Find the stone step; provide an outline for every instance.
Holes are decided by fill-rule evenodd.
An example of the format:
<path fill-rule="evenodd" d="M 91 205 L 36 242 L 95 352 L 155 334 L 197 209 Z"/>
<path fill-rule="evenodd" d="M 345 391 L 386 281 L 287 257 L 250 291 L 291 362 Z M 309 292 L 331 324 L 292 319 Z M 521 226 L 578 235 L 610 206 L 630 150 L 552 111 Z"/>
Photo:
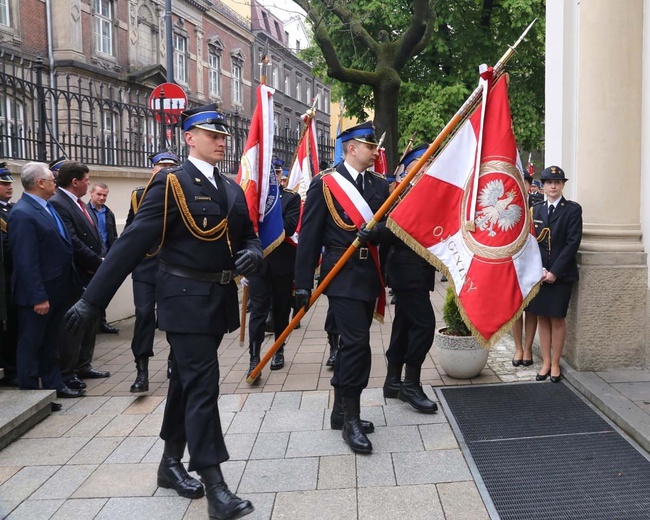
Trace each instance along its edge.
<path fill-rule="evenodd" d="M 12 388 L 0 388 L 0 450 L 27 431 L 51 413 L 50 403 L 54 400 L 57 393 L 53 390 L 20 390 Z"/>

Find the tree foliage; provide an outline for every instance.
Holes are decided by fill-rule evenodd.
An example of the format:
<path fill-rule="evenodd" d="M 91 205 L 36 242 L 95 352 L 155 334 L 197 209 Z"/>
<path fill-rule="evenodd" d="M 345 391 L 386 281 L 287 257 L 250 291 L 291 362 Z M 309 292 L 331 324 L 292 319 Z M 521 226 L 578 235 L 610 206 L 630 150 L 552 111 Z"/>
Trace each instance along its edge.
<path fill-rule="evenodd" d="M 391 99 L 398 112 L 394 122 L 396 135 L 400 135 L 399 150 L 403 149 L 411 134 L 416 131 L 416 143 L 432 141 L 478 84 L 478 64 L 493 65 L 536 16 L 537 22 L 507 67 L 510 77 L 510 98 L 515 132 L 520 149 L 536 150 L 542 147 L 544 111 L 544 22 L 545 0 L 428 0 L 431 36 L 424 48 L 417 48 L 399 70 L 386 77 L 385 85 L 380 81 L 380 89 L 398 78 L 399 88 Z M 386 107 L 381 106 L 376 85 L 363 81 L 366 77 L 361 73 L 386 71 L 378 69 L 377 54 L 357 35 L 359 28 L 378 42 L 395 42 L 400 40 L 417 16 L 415 9 L 417 0 L 293 0 L 306 10 L 319 46 L 306 50 L 304 56 L 315 64 L 314 73 L 330 77 L 334 94 L 340 94 L 345 101 L 346 113 L 362 120 L 367 118 L 367 109 L 372 108 L 376 115 L 385 112 Z M 331 68 L 332 52 L 343 69 L 360 72 L 343 80 Z M 336 9 L 344 9 L 348 14 L 347 22 L 338 16 Z M 325 33 L 331 46 L 322 46 Z M 394 165 L 399 157 L 388 157 Z"/>

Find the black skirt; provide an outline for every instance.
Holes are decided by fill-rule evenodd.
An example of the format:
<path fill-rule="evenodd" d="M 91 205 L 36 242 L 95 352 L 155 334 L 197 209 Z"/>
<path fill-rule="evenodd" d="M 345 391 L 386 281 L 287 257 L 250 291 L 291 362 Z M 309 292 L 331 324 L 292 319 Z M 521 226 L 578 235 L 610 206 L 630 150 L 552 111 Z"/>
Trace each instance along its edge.
<path fill-rule="evenodd" d="M 540 316 L 551 317 L 565 318 L 571 296 L 573 282 L 556 282 L 552 284 L 543 283 L 536 297 L 531 301 L 526 310 L 532 313 Z"/>

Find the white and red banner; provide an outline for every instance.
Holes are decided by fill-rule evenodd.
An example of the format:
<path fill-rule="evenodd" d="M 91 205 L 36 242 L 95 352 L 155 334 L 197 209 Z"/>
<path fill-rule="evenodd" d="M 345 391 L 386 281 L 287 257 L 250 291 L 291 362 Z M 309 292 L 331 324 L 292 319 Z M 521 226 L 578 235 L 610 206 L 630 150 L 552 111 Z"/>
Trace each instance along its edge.
<path fill-rule="evenodd" d="M 248 136 L 240 164 L 237 181 L 241 186 L 245 194 L 250 217 L 260 238 L 265 256 L 281 243 L 284 238 L 284 233 L 278 182 L 271 162 L 273 150 L 274 125 L 273 116 L 273 96 L 274 90 L 263 83 L 258 88 L 256 94 L 256 105 L 252 118 Z"/>
<path fill-rule="evenodd" d="M 306 194 L 312 179 L 319 171 L 319 165 L 318 150 L 316 138 L 316 131 L 315 112 L 311 110 L 301 116 L 307 127 L 297 147 L 296 154 L 292 165 L 287 183 L 287 188 L 297 192 L 300 196 L 302 201 L 306 199 Z"/>
<path fill-rule="evenodd" d="M 490 69 L 481 75 L 485 91 L 484 100 L 464 123 L 388 218 L 388 226 L 412 248 L 448 276 L 453 285 L 461 313 L 473 334 L 484 347 L 489 347 L 511 328 L 513 321 L 520 316 L 524 308 L 537 292 L 542 275 L 542 263 L 536 239 L 532 236 L 523 177 L 513 132 L 507 89 L 507 76 L 502 76 L 492 85 Z"/>

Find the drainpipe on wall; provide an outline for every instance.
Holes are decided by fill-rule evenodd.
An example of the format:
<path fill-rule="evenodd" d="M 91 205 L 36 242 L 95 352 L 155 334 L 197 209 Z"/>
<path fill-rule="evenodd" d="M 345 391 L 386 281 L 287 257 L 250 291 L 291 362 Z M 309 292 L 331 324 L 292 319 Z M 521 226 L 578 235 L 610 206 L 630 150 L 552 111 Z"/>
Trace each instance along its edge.
<path fill-rule="evenodd" d="M 51 130 L 56 141 L 58 134 L 57 116 L 56 105 L 56 101 L 53 90 L 54 88 L 54 81 L 55 77 L 54 70 L 53 42 L 52 33 L 51 0 L 46 0 L 46 17 L 47 33 L 48 53 L 50 80 L 50 88 L 52 89 L 50 92 L 51 116 L 51 121 L 52 125 Z"/>

